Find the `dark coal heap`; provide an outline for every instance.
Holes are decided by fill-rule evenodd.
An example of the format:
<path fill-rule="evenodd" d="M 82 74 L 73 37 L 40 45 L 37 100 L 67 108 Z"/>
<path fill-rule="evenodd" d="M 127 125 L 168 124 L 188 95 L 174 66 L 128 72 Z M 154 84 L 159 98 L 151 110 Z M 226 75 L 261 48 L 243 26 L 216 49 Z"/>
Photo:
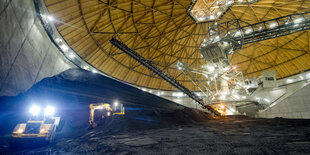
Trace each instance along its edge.
<path fill-rule="evenodd" d="M 123 83 L 104 76 L 80 69 L 70 69 L 56 76 L 44 79 L 25 92 L 15 97 L 1 97 L 0 100 L 1 111 L 0 124 L 1 127 L 0 134 L 9 136 L 16 124 L 26 122 L 29 116 L 28 111 L 29 107 L 33 104 L 41 105 L 43 107 L 48 104 L 54 105 L 57 109 L 57 114 L 62 117 L 64 125 L 59 135 L 66 137 L 76 136 L 76 135 L 88 131 L 89 103 L 97 103 L 104 102 L 113 103 L 114 100 L 117 100 L 125 106 L 126 115 L 120 116 L 110 117 L 102 126 L 97 129 L 107 133 L 114 133 L 143 130 L 166 127 L 179 124 L 194 124 L 209 118 L 207 114 L 200 111 L 187 108 L 170 101 Z"/>
<path fill-rule="evenodd" d="M 310 125 L 309 120 L 269 119 L 258 119 L 241 116 L 233 116 L 225 117 L 215 120 L 209 119 L 208 114 L 194 109 L 190 109 L 146 92 L 103 76 L 79 69 L 71 69 L 56 76 L 42 80 L 26 92 L 15 97 L 0 97 L 0 154 L 263 154 L 309 154 L 310 134 Z M 28 109 L 33 104 L 43 105 L 51 104 L 56 107 L 58 114 L 62 119 L 64 124 L 53 143 L 48 145 L 35 145 L 24 147 L 18 149 L 10 147 L 10 135 L 15 125 L 27 121 L 29 114 Z M 112 102 L 116 99 L 125 106 L 126 114 L 109 117 L 102 125 L 92 129 L 88 128 L 89 104 L 100 102 Z"/>

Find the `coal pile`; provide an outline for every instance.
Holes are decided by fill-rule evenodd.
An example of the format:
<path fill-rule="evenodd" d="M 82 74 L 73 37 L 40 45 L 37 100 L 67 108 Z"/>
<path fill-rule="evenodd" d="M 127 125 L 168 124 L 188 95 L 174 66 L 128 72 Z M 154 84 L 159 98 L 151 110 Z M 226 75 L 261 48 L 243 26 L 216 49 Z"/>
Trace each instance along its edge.
<path fill-rule="evenodd" d="M 310 154 L 310 120 L 294 120 L 277 118 L 273 119 L 258 119 L 241 116 L 233 116 L 225 117 L 215 120 L 209 119 L 209 115 L 200 111 L 190 109 L 159 97 L 99 75 L 82 70 L 72 69 L 54 77 L 44 79 L 26 92 L 16 97 L 1 97 L 0 100 L 0 154 L 122 154 L 242 154 Z M 10 149 L 9 144 L 10 134 L 17 123 L 23 122 L 27 121 L 27 109 L 32 102 L 44 104 L 46 102 L 55 103 L 58 113 L 65 122 L 61 132 L 57 133 L 54 143 L 42 146 L 36 146 L 19 149 Z M 125 105 L 125 115 L 114 116 L 107 119 L 102 125 L 92 129 L 88 128 L 89 106 L 90 103 L 104 102 L 111 102 L 116 99 Z"/>
<path fill-rule="evenodd" d="M 116 116 L 106 119 L 105 124 L 94 130 L 100 130 L 100 133 L 114 134 L 125 132 L 134 132 L 148 130 L 158 128 L 163 128 L 178 125 L 194 124 L 209 119 L 209 115 L 203 112 L 187 108 L 170 101 L 149 93 L 143 91 L 131 86 L 127 85 L 106 77 L 83 70 L 77 69 L 71 69 L 56 76 L 44 79 L 32 87 L 30 90 L 15 97 L 0 97 L 0 103 L 1 109 L 0 126 L 3 127 L 0 131 L 3 141 L 0 145 L 0 149 L 5 150 L 8 148 L 10 135 L 16 124 L 26 122 L 29 116 L 28 111 L 31 104 L 37 104 L 41 106 L 52 104 L 56 107 L 58 115 L 62 118 L 64 125 L 60 133 L 57 133 L 56 137 L 68 138 L 77 137 L 89 131 L 88 119 L 89 117 L 89 103 L 96 103 L 105 102 L 112 103 L 116 99 L 125 106 L 126 115 L 120 116 Z"/>

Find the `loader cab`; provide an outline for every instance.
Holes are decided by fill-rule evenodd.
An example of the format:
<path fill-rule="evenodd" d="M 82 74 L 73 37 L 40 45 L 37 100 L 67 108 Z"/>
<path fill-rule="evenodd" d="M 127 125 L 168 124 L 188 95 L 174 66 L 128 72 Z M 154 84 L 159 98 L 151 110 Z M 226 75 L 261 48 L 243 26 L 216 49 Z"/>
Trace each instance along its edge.
<path fill-rule="evenodd" d="M 107 103 L 102 103 L 90 104 L 89 109 L 90 107 L 90 111 L 89 122 L 91 128 L 94 128 L 99 125 L 104 123 L 107 119 L 114 115 L 124 115 L 125 113 L 125 112 L 123 104 L 118 104 L 120 103 L 116 102 L 112 105 L 111 105 Z"/>
<path fill-rule="evenodd" d="M 24 144 L 34 142 L 47 142 L 49 143 L 53 141 L 55 136 L 56 129 L 58 128 L 60 120 L 60 117 L 54 117 L 54 108 L 53 108 L 49 106 L 45 108 L 44 113 L 42 113 L 39 106 L 32 106 L 30 110 L 31 115 L 29 120 L 25 123 L 17 124 L 13 131 L 12 136 L 12 143 L 13 145 L 18 144 L 21 142 Z"/>

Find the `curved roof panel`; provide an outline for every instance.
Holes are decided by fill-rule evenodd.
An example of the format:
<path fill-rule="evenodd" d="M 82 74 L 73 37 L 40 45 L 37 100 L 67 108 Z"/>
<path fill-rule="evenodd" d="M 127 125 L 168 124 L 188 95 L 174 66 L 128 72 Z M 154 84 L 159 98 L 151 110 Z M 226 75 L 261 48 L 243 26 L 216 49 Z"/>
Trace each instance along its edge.
<path fill-rule="evenodd" d="M 152 61 L 160 68 L 191 90 L 196 90 L 195 86 L 183 75 L 181 71 L 177 70 L 176 63 L 179 59 L 184 62 L 195 68 L 199 68 L 206 62 L 201 57 L 198 49 L 204 38 L 207 38 L 208 27 L 213 23 L 196 23 L 186 11 L 192 2 L 188 0 L 72 0 L 45 0 L 46 5 L 50 13 L 58 20 L 55 24 L 59 32 L 70 46 L 86 61 L 98 69 L 114 77 L 136 85 L 150 88 L 168 90 L 174 90 L 174 88 L 134 60 L 114 47 L 109 41 L 113 36 L 144 57 Z M 310 31 L 308 30 L 285 36 L 245 45 L 243 49 L 230 56 L 232 64 L 237 66 L 244 74 L 247 77 L 259 76 L 263 70 L 276 70 L 278 79 L 310 69 Z M 223 22 L 235 19 L 239 19 L 249 23 L 255 23 L 295 13 L 302 13 L 310 11 L 310 0 L 261 0 L 250 5 L 234 5 L 230 7 L 218 22 Z M 202 81 L 204 77 L 199 76 Z"/>

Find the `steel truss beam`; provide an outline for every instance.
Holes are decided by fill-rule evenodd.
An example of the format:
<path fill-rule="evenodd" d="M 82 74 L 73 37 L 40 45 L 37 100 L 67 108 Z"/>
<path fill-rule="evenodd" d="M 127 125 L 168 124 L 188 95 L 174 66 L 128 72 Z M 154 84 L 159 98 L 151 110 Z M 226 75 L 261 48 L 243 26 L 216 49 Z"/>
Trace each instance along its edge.
<path fill-rule="evenodd" d="M 299 14 L 294 14 L 286 16 L 257 23 L 251 24 L 244 22 L 240 20 L 234 20 L 222 23 L 217 24 L 217 23 L 210 27 L 209 28 L 209 38 L 211 39 L 218 36 L 222 38 L 229 36 L 236 42 L 242 42 L 243 44 L 247 44 L 257 42 L 264 40 L 270 39 L 287 35 L 305 30 L 310 29 L 310 12 Z"/>
<path fill-rule="evenodd" d="M 114 38 L 113 37 L 110 41 L 113 45 L 125 53 L 129 56 L 137 61 L 147 68 L 155 74 L 156 74 L 169 83 L 184 93 L 195 101 L 202 106 L 208 110 L 212 115 L 217 116 L 221 116 L 219 115 L 221 114 L 211 107 L 207 105 L 205 105 L 203 99 L 200 98 L 172 77 L 157 67 L 155 66 L 153 62 L 148 60 L 144 58 L 133 50 L 128 47 L 120 41 Z"/>

